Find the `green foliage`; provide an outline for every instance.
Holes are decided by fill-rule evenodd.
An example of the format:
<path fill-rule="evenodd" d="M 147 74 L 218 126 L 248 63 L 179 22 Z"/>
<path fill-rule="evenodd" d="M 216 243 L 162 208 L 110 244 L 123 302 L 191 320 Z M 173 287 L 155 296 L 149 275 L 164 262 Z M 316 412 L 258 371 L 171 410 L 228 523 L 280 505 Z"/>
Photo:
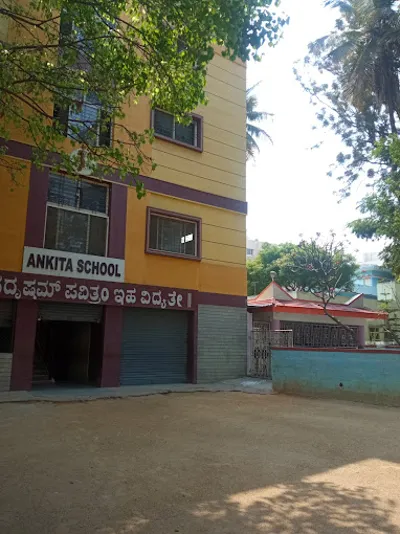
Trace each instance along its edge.
<path fill-rule="evenodd" d="M 382 255 L 387 265 L 398 279 L 400 278 L 400 139 L 394 135 L 379 142 L 375 151 L 374 155 L 388 170 L 380 175 L 373 183 L 372 192 L 361 201 L 359 208 L 364 217 L 354 221 L 350 224 L 350 228 L 358 237 L 366 239 L 384 238 L 386 243 Z"/>
<path fill-rule="evenodd" d="M 264 243 L 260 252 L 256 258 L 247 262 L 248 284 L 248 295 L 254 295 L 259 294 L 271 281 L 270 271 L 275 271 L 277 275 L 276 279 L 278 283 L 284 287 L 292 287 L 293 278 L 287 276 L 286 267 L 292 254 L 296 249 L 296 245 L 291 243 L 277 244 Z"/>
<path fill-rule="evenodd" d="M 273 114 L 257 110 L 258 104 L 258 100 L 254 93 L 254 89 L 260 84 L 257 84 L 252 87 L 247 89 L 246 94 L 246 160 L 255 159 L 256 153 L 259 153 L 259 147 L 257 141 L 260 137 L 266 137 L 272 142 L 271 138 L 267 132 L 254 124 L 261 122 Z"/>
<path fill-rule="evenodd" d="M 335 298 L 340 291 L 352 291 L 355 276 L 359 267 L 354 257 L 346 252 L 346 243 L 342 241 L 337 241 L 335 233 L 331 233 L 330 238 L 326 241 L 322 241 L 320 234 L 308 240 L 301 239 L 296 252 L 292 257 L 287 268 L 296 277 L 297 287 L 300 291 L 307 292 L 318 296 L 325 305 Z"/>
<path fill-rule="evenodd" d="M 352 289 L 353 281 L 358 268 L 354 257 L 346 253 L 344 242 L 337 242 L 333 234 L 327 243 L 321 242 L 319 234 L 314 238 L 307 240 L 302 239 L 298 244 L 286 243 L 277 245 L 266 243 L 255 260 L 248 261 L 248 295 L 259 294 L 271 281 L 270 271 L 277 272 L 276 281 L 283 287 L 293 291 L 297 290 L 316 294 L 330 300 L 335 297 L 338 291 Z"/>
<path fill-rule="evenodd" d="M 330 35 L 322 37 L 309 46 L 309 55 L 305 58 L 302 72 L 295 70 L 295 74 L 310 98 L 317 111 L 317 118 L 323 128 L 331 130 L 343 140 L 343 150 L 338 154 L 335 166 L 335 174 L 343 182 L 342 194 L 348 195 L 350 185 L 361 176 L 374 177 L 375 173 L 380 171 L 382 162 L 371 157 L 371 152 L 379 139 L 397 131 L 397 125 L 400 109 L 399 67 L 400 47 L 400 16 L 395 0 L 330 0 L 325 4 L 340 10 L 335 29 Z M 325 75 L 321 84 L 321 74 Z M 328 174 L 333 175 L 333 169 Z"/>
<path fill-rule="evenodd" d="M 122 177 L 139 174 L 142 164 L 148 162 L 142 150 L 144 144 L 152 140 L 152 131 L 136 132 L 122 125 L 124 101 L 136 102 L 140 96 L 148 96 L 153 104 L 173 113 L 181 120 L 199 104 L 206 101 L 204 89 L 207 67 L 214 54 L 213 46 L 224 47 L 223 55 L 232 60 L 239 58 L 244 61 L 258 57 L 258 50 L 264 43 L 275 44 L 286 21 L 272 12 L 278 0 L 222 0 L 182 1 L 158 0 L 151 2 L 116 0 L 30 0 L 26 5 L 17 0 L 3 0 L 0 13 L 17 31 L 17 40 L 0 41 L 0 136 L 7 140 L 13 127 L 17 126 L 32 138 L 36 148 L 35 157 L 38 164 L 47 160 L 49 153 L 56 152 L 60 155 L 55 164 L 73 173 L 75 167 L 61 145 L 65 133 L 58 122 L 53 122 L 53 102 L 62 108 L 72 106 L 79 110 L 83 96 L 95 94 L 114 125 L 114 131 L 125 134 L 125 140 L 116 141 L 111 147 L 94 146 L 93 139 L 81 136 L 76 126 L 71 133 L 76 147 L 84 147 L 90 164 L 99 163 L 98 172 L 110 173 L 116 165 Z"/>

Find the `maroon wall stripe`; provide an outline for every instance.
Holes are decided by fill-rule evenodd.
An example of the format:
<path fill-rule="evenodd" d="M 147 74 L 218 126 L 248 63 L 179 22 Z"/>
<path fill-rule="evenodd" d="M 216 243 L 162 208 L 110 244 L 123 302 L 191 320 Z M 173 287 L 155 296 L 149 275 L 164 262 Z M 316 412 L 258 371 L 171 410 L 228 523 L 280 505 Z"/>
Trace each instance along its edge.
<path fill-rule="evenodd" d="M 17 305 L 14 336 L 14 344 L 12 366 L 10 388 L 12 390 L 30 390 L 32 386 L 33 365 L 34 357 L 38 310 L 38 305 L 36 301 L 18 301 Z"/>
<path fill-rule="evenodd" d="M 104 311 L 103 326 L 104 324 L 103 349 L 100 387 L 118 387 L 120 384 L 120 365 L 123 322 L 123 308 L 119 307 L 105 306 Z"/>
<path fill-rule="evenodd" d="M 109 257 L 124 259 L 125 255 L 126 225 L 127 201 L 127 187 L 113 183 L 111 187 L 111 194 L 109 214 L 110 214 L 109 225 L 109 236 L 108 253 Z"/>
<path fill-rule="evenodd" d="M 145 176 L 139 176 L 140 180 L 142 180 L 147 190 L 191 201 L 239 212 L 240 213 L 247 214 L 247 202 L 237 200 L 221 196 L 211 193 L 194 189 L 184 186 Z"/>
<path fill-rule="evenodd" d="M 224 306 L 235 307 L 240 307 L 247 308 L 247 296 L 227 295 L 223 294 L 202 292 L 198 292 L 196 298 L 197 296 L 197 304 L 204 305 Z"/>
<path fill-rule="evenodd" d="M 31 160 L 32 156 L 33 147 L 30 145 L 16 141 L 7 141 L 6 142 L 4 138 L 0 138 L 0 147 L 6 146 L 7 148 L 6 155 L 17 157 L 22 159 Z"/>
<path fill-rule="evenodd" d="M 25 246 L 36 247 L 43 247 L 47 197 L 49 178 L 49 169 L 47 168 L 40 170 L 33 165 L 32 165 L 30 177 L 27 212 L 25 235 Z"/>
<path fill-rule="evenodd" d="M 177 197 L 182 199 L 200 203 L 226 209 L 244 214 L 247 214 L 247 203 L 242 201 L 191 188 L 184 186 L 145 176 L 140 176 L 139 179 L 142 180 L 146 188 L 150 191 Z M 32 156 L 32 146 L 14 141 L 5 142 L 0 140 L 0 146 L 6 144 L 8 148 L 8 155 L 30 160 Z M 129 176 L 126 180 L 122 181 L 117 173 L 112 175 L 108 175 L 105 179 L 112 182 L 123 183 L 127 185 L 133 185 L 135 181 L 133 176 Z M 57 160 L 57 154 L 49 154 L 49 162 Z"/>

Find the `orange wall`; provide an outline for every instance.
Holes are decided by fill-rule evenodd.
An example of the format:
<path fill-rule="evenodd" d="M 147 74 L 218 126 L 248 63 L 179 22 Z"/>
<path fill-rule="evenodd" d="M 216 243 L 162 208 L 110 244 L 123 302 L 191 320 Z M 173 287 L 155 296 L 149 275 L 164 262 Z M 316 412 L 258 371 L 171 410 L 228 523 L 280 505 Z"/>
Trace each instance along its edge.
<path fill-rule="evenodd" d="M 245 242 L 245 216 L 234 212 L 152 193 L 148 193 L 142 200 L 138 201 L 134 192 L 131 188 L 128 193 L 126 246 L 125 255 L 125 282 L 198 290 L 206 292 L 246 296 L 246 278 L 245 251 L 241 244 L 237 245 L 227 244 L 223 241 L 235 239 Z M 202 218 L 203 228 L 203 237 L 202 241 L 203 257 L 201 261 L 191 260 L 154 255 L 145 253 L 146 225 L 146 214 L 147 206 L 152 206 L 184 214 L 189 213 Z M 210 248 L 209 255 L 205 256 L 209 242 L 204 230 L 210 222 L 217 222 L 219 218 L 224 223 L 225 227 L 214 226 L 213 237 L 215 241 L 221 240 L 216 251 Z M 232 259 L 232 248 L 234 252 Z M 243 249 L 243 260 L 241 253 Z"/>
<path fill-rule="evenodd" d="M 21 271 L 23 253 L 28 195 L 29 189 L 28 185 L 29 181 L 30 166 L 30 162 L 24 162 L 26 167 L 17 177 L 17 185 L 12 181 L 10 173 L 5 169 L 4 165 L 0 165 L 0 270 Z M 6 162 L 12 163 L 20 161 L 12 158 L 5 158 Z"/>

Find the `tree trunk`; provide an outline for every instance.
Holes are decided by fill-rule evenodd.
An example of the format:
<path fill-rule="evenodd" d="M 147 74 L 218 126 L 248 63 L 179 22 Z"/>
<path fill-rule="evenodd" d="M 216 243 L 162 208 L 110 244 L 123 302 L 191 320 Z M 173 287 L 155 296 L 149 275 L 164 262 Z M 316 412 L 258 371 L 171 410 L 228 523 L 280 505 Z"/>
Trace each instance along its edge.
<path fill-rule="evenodd" d="M 344 324 L 339 320 L 335 317 L 329 313 L 325 305 L 324 306 L 324 313 L 334 322 L 339 326 L 344 328 L 351 336 L 356 345 L 358 346 L 358 344 L 357 333 L 352 330 L 349 326 Z"/>
<path fill-rule="evenodd" d="M 397 136 L 397 130 L 395 118 L 395 111 L 392 105 L 390 104 L 388 107 L 388 109 L 390 124 L 392 134 L 396 134 Z"/>

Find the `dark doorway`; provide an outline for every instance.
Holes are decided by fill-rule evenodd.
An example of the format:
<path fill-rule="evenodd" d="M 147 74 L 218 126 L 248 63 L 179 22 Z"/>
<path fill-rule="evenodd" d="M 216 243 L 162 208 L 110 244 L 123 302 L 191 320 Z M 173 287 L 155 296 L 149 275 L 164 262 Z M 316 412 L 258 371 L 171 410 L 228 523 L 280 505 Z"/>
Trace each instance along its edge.
<path fill-rule="evenodd" d="M 100 324 L 85 322 L 59 321 L 42 321 L 38 321 L 33 374 L 33 384 L 39 385 L 52 384 L 74 384 L 97 385 L 101 368 L 101 339 L 102 329 Z"/>

